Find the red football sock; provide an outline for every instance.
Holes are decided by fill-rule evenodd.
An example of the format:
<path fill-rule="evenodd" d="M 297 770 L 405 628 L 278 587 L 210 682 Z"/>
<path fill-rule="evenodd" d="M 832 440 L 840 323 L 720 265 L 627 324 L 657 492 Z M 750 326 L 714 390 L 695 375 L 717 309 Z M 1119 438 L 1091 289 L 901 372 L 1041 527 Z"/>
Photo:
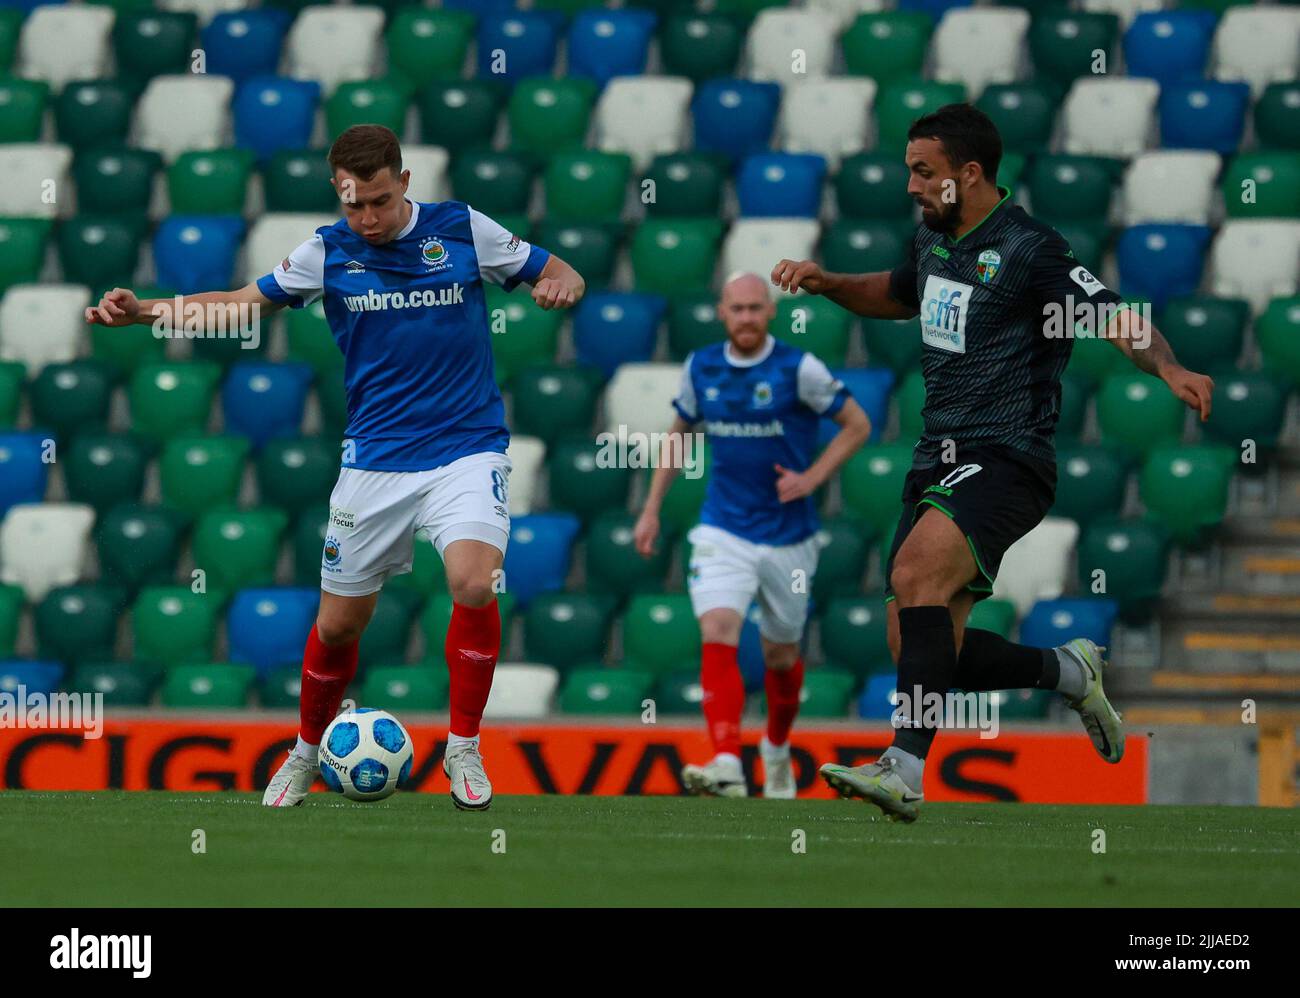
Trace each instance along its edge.
<path fill-rule="evenodd" d="M 783 745 L 788 739 L 791 728 L 798 711 L 804 675 L 804 665 L 800 657 L 790 670 L 766 669 L 765 681 L 768 713 L 767 738 L 772 745 Z"/>
<path fill-rule="evenodd" d="M 718 643 L 704 643 L 702 647 L 701 681 L 703 688 L 703 710 L 715 753 L 727 753 L 740 756 L 740 721 L 745 697 L 743 683 L 738 664 L 737 647 Z"/>
<path fill-rule="evenodd" d="M 497 601 L 493 599 L 488 605 L 476 608 L 453 602 L 453 612 L 444 647 L 450 680 L 450 732 L 461 737 L 478 736 L 484 708 L 488 699 L 501 642 L 501 623 Z"/>
<path fill-rule="evenodd" d="M 300 735 L 304 742 L 315 745 L 319 743 L 324 730 L 336 715 L 346 689 L 357 672 L 359 641 L 353 641 L 345 645 L 327 646 L 321 642 L 314 622 L 306 642 L 301 680 L 300 709 Z"/>

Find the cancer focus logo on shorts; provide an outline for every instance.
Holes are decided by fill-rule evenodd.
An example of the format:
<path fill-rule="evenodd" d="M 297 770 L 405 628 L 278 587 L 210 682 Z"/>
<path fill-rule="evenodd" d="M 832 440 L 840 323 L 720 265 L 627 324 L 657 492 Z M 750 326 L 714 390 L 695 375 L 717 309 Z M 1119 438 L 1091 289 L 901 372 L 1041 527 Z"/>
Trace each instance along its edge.
<path fill-rule="evenodd" d="M 323 566 L 328 570 L 337 571 L 341 560 L 341 548 L 339 540 L 331 534 L 327 536 L 325 542 L 323 550 Z"/>

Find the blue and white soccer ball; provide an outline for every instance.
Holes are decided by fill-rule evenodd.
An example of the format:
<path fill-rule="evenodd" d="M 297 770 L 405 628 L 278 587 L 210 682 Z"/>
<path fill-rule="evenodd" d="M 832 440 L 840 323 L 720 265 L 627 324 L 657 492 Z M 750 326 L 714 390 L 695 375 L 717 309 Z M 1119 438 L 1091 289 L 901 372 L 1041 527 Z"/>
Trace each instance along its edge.
<path fill-rule="evenodd" d="M 366 802 L 384 800 L 407 782 L 413 765 L 413 747 L 409 734 L 398 720 L 389 712 L 368 708 L 359 708 L 338 715 L 324 731 L 319 749 L 319 767 L 327 787 L 352 800 Z"/>

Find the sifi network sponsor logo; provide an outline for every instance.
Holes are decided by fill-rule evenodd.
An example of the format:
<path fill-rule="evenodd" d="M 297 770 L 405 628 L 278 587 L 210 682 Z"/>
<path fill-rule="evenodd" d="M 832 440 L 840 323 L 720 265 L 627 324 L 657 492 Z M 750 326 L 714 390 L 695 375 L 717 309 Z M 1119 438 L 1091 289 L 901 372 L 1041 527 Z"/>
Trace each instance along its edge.
<path fill-rule="evenodd" d="M 74 927 L 68 935 L 57 935 L 51 938 L 50 966 L 54 969 L 131 969 L 133 978 L 142 979 L 151 976 L 151 935 L 106 935 L 94 934 L 82 935 L 79 929 Z"/>

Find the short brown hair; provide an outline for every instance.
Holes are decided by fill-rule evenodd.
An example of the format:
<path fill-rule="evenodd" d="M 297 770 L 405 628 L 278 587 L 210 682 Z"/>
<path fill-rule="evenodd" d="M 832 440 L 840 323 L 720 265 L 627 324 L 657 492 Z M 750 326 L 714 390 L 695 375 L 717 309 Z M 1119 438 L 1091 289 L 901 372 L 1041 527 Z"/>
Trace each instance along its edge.
<path fill-rule="evenodd" d="M 402 163 L 400 145 L 397 135 L 385 126 L 372 124 L 350 126 L 333 143 L 328 154 L 328 161 L 333 171 L 346 170 L 361 180 L 368 181 L 382 168 L 390 167 L 396 177 L 402 173 Z"/>

